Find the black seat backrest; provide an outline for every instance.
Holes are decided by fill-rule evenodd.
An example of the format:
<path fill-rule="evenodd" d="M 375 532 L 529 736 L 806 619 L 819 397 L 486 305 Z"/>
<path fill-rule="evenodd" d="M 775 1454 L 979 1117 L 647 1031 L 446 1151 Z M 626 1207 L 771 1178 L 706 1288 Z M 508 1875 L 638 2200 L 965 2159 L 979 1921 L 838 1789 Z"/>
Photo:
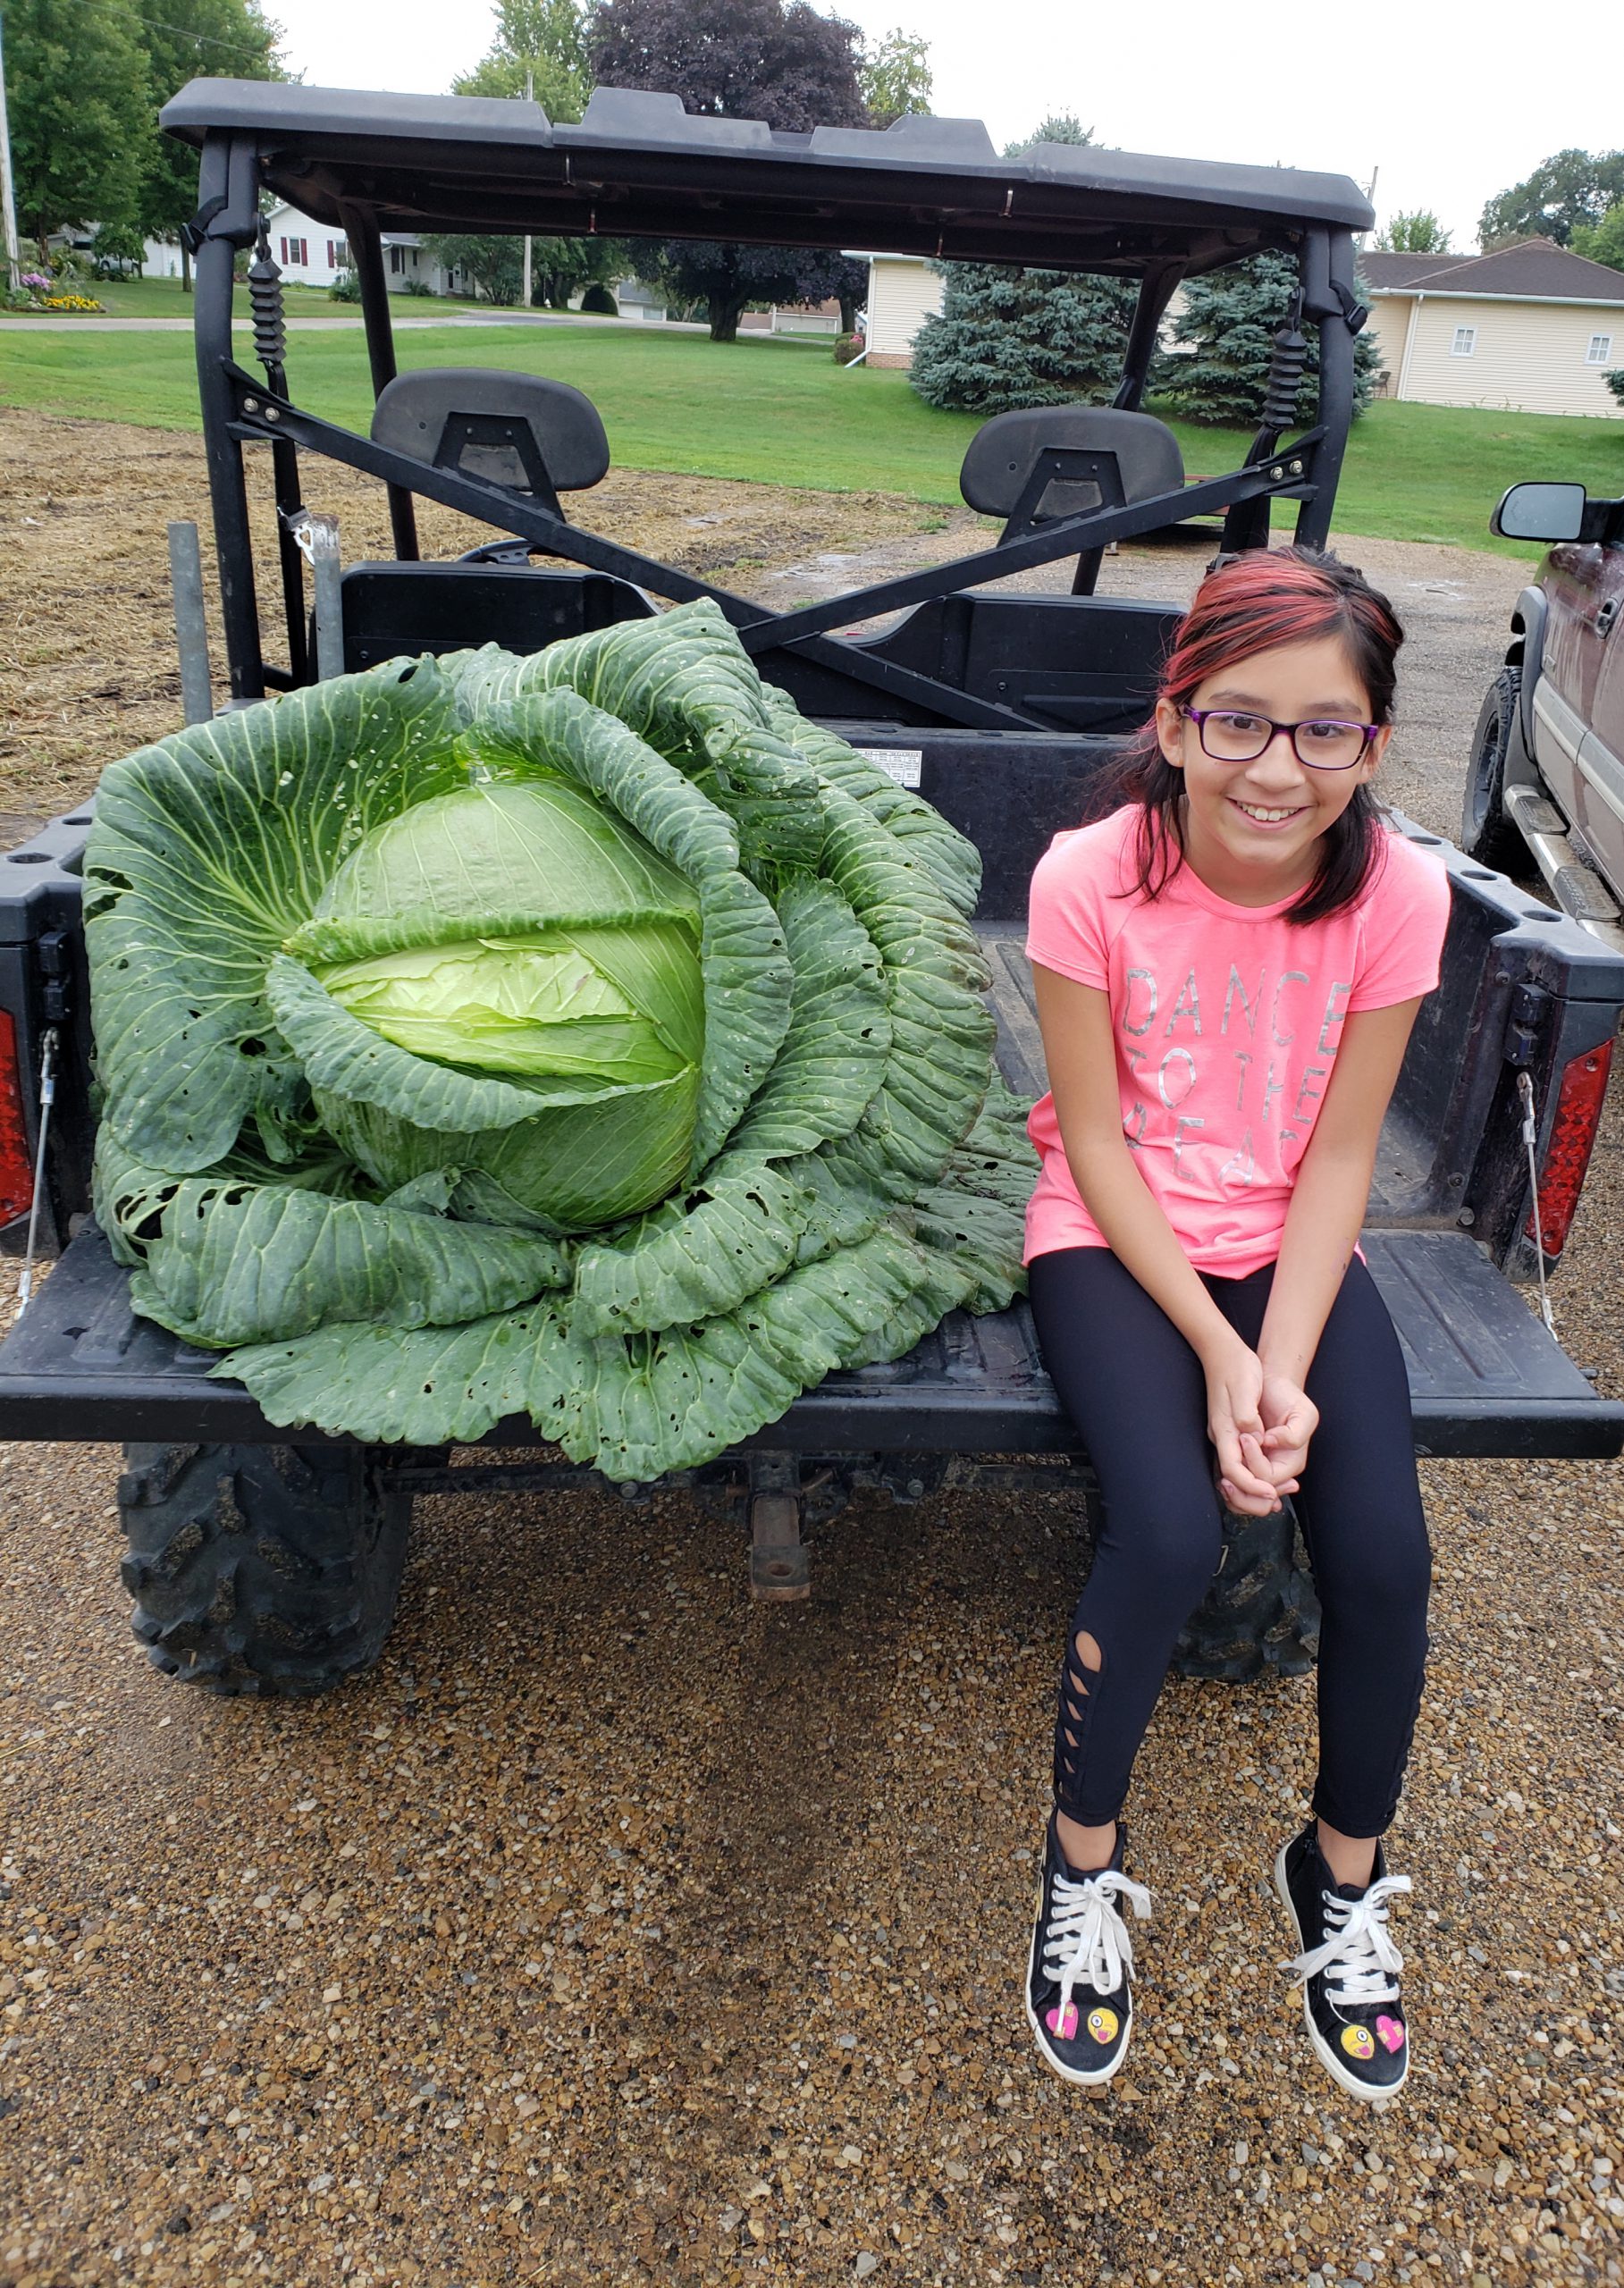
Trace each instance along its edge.
<path fill-rule="evenodd" d="M 1024 536 L 1048 522 L 1147 499 L 1183 485 L 1183 465 L 1177 440 L 1164 423 L 1136 411 L 1070 405 L 1014 411 L 993 416 L 975 433 L 961 467 L 961 492 L 972 509 L 1007 519 L 998 545 Z M 1073 583 L 1073 594 L 1092 594 L 1104 551 L 1095 548 L 1080 550 Z"/>
<path fill-rule="evenodd" d="M 405 373 L 388 383 L 378 398 L 370 430 L 374 441 L 431 466 L 450 468 L 530 495 L 559 514 L 558 492 L 587 489 L 602 481 L 610 466 L 609 444 L 601 417 L 589 399 L 568 384 L 538 375 L 477 368 L 439 368 Z"/>
<path fill-rule="evenodd" d="M 1107 408 L 1065 406 L 1014 411 L 996 416 L 983 425 L 971 442 L 961 470 L 961 492 L 968 505 L 980 514 L 1013 517 L 1041 453 L 1049 450 L 1108 453 L 1115 460 L 1124 504 L 1181 486 L 1184 474 L 1181 450 L 1173 432 L 1150 415 Z M 1103 504 L 1100 486 L 1090 479 L 1068 481 L 1054 478 L 1036 503 L 1031 522 L 1084 513 Z"/>

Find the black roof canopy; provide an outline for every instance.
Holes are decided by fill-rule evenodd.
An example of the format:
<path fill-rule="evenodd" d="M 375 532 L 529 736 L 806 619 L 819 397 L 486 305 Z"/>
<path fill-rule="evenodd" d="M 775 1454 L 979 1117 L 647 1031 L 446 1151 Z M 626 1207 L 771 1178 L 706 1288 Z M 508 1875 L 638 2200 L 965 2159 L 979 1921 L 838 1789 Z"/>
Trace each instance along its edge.
<path fill-rule="evenodd" d="M 382 228 L 691 238 L 843 248 L 1135 274 L 1165 262 L 1197 273 L 1290 240 L 1308 226 L 1360 232 L 1373 225 L 1373 211 L 1349 178 L 1296 170 L 1169 158 L 1082 146 L 1043 144 L 1013 160 L 998 156 L 981 122 L 910 115 L 884 130 L 833 127 L 782 134 L 758 122 L 687 114 L 675 95 L 599 88 L 579 125 L 551 122 L 539 106 L 521 100 L 400 95 L 201 78 L 181 90 L 162 111 L 164 128 L 195 145 L 215 132 L 256 142 L 265 187 L 322 222 L 343 226 L 347 212 L 370 214 Z"/>

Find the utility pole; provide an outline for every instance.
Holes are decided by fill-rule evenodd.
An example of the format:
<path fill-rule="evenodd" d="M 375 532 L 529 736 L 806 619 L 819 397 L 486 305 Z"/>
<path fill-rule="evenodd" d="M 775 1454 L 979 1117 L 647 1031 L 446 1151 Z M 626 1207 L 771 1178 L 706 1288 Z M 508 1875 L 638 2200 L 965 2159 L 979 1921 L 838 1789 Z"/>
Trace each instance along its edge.
<path fill-rule="evenodd" d="M 532 239 L 530 233 L 525 233 L 523 248 L 523 277 L 522 305 L 526 314 L 531 307 L 533 281 L 532 269 Z M 534 103 L 534 67 L 526 67 L 526 97 L 527 102 Z"/>
<path fill-rule="evenodd" d="M 4 247 L 10 290 L 14 293 L 21 290 L 21 263 L 13 196 L 9 121 L 4 77 L 3 46 L 0 46 L 0 191 L 3 195 Z"/>

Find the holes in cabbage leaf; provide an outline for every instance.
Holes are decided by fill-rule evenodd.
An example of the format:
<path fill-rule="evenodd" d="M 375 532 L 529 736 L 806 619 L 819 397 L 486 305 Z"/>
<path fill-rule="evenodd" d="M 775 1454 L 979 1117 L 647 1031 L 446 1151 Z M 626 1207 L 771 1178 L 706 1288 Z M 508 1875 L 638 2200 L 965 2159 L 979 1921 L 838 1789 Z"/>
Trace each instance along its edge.
<path fill-rule="evenodd" d="M 262 1056 L 266 1053 L 266 1044 L 263 1039 L 257 1037 L 247 1037 L 239 1043 L 240 1051 L 243 1056 L 251 1057 Z"/>

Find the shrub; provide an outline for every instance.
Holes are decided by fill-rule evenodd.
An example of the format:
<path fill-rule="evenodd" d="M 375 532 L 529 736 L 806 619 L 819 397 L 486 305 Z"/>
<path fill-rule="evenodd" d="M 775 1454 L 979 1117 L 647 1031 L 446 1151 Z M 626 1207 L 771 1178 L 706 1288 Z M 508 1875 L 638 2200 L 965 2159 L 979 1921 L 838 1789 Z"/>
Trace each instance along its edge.
<path fill-rule="evenodd" d="M 618 306 L 613 295 L 607 287 L 600 282 L 595 282 L 587 285 L 583 294 L 580 307 L 583 313 L 619 316 Z"/>
<path fill-rule="evenodd" d="M 327 290 L 329 299 L 343 303 L 354 304 L 361 301 L 361 288 L 358 275 L 353 269 L 340 272 Z"/>
<path fill-rule="evenodd" d="M 401 290 L 405 295 L 416 299 L 435 299 L 435 290 L 427 280 L 418 277 L 407 278 Z"/>
<path fill-rule="evenodd" d="M 1074 275 L 1045 269 L 958 263 L 944 265 L 946 286 L 942 310 L 927 317 L 915 341 L 910 380 L 916 392 L 934 408 L 990 415 L 1012 409 L 1075 402 L 1108 402 L 1117 385 L 1136 292 L 1130 282 L 1106 276 Z"/>
<path fill-rule="evenodd" d="M 1620 403 L 1624 405 L 1624 367 L 1609 371 L 1604 376 L 1605 383 L 1610 391 Z"/>
<path fill-rule="evenodd" d="M 837 334 L 832 346 L 835 361 L 844 366 L 851 364 L 861 355 L 866 346 L 866 338 L 862 332 L 854 332 Z"/>

